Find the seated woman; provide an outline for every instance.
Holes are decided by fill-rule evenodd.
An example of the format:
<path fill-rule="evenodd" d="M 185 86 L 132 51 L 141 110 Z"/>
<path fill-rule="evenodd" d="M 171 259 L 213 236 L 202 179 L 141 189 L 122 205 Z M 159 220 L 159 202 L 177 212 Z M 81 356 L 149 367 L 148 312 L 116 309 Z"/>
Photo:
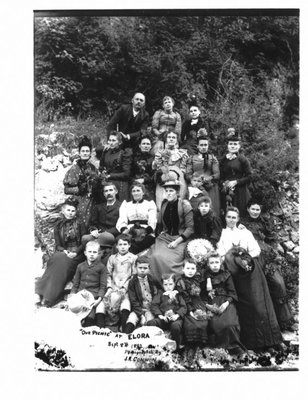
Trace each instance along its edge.
<path fill-rule="evenodd" d="M 247 209 L 248 213 L 247 217 L 241 219 L 241 224 L 251 231 L 258 243 L 261 249 L 260 260 L 261 265 L 265 274 L 277 317 L 281 330 L 284 330 L 292 324 L 292 317 L 287 299 L 287 292 L 284 280 L 280 270 L 278 259 L 279 257 L 277 250 L 275 250 L 275 233 L 273 224 L 270 218 L 265 218 L 265 216 L 261 214 L 262 209 L 262 205 L 259 200 L 251 199 L 247 205 Z"/>
<path fill-rule="evenodd" d="M 165 96 L 163 99 L 163 109 L 155 112 L 153 116 L 152 123 L 152 131 L 155 137 L 154 144 L 152 151 L 154 155 L 159 149 L 160 151 L 163 147 L 163 139 L 168 132 L 175 132 L 179 140 L 180 137 L 181 129 L 181 117 L 179 113 L 173 110 L 175 102 L 170 96 Z"/>
<path fill-rule="evenodd" d="M 169 181 L 164 184 L 164 189 L 166 192 L 166 199 L 163 201 L 161 209 L 158 215 L 158 224 L 157 228 L 160 233 L 148 254 L 149 261 L 151 268 L 151 273 L 159 282 L 163 273 L 174 273 L 179 276 L 181 274 L 184 261 L 184 254 L 186 245 L 186 241 L 190 238 L 193 233 L 193 212 L 190 203 L 186 200 L 179 199 L 180 185 L 180 181 Z"/>
<path fill-rule="evenodd" d="M 85 136 L 83 136 L 80 141 L 78 146 L 80 159 L 69 169 L 65 175 L 63 183 L 64 183 L 64 193 L 68 195 L 77 195 L 79 202 L 77 212 L 77 216 L 80 222 L 84 223 L 86 228 L 88 227 L 91 213 L 94 206 L 99 200 L 99 186 L 100 184 L 99 173 L 95 166 L 89 161 L 91 156 L 92 144 L 89 138 Z"/>
<path fill-rule="evenodd" d="M 161 204 L 164 198 L 165 192 L 163 186 L 164 182 L 169 179 L 169 172 L 172 171 L 179 177 L 174 179 L 179 179 L 181 184 L 179 196 L 182 200 L 186 197 L 187 187 L 184 176 L 184 172 L 186 171 L 186 165 L 189 158 L 186 149 L 179 149 L 178 140 L 176 133 L 172 132 L 166 133 L 165 140 L 164 149 L 159 151 L 155 153 L 155 157 L 152 165 L 153 169 L 157 171 L 156 174 L 156 205 L 159 212 Z"/>
<path fill-rule="evenodd" d="M 280 330 L 266 280 L 258 259 L 261 251 L 259 246 L 252 233 L 247 229 L 240 229 L 236 226 L 239 221 L 239 210 L 234 207 L 228 207 L 226 214 L 226 223 L 227 227 L 223 229 L 221 237 L 217 245 L 218 253 L 225 258 L 225 266 L 232 276 L 238 297 L 237 307 L 238 311 L 241 329 L 241 341 L 248 349 L 257 350 L 262 350 L 272 347 L 280 347 L 282 342 L 282 338 Z"/>
<path fill-rule="evenodd" d="M 197 135 L 198 131 L 202 128 L 206 128 L 203 120 L 200 115 L 201 114 L 200 109 L 196 103 L 191 103 L 189 110 L 189 119 L 184 121 L 182 126 L 181 137 L 181 148 L 187 149 L 189 155 L 193 155 L 198 153 L 197 142 Z"/>
<path fill-rule="evenodd" d="M 96 150 L 96 154 L 100 161 L 99 169 L 102 173 L 105 182 L 111 181 L 117 186 L 119 201 L 127 200 L 129 196 L 128 190 L 129 186 L 129 180 L 131 172 L 132 158 L 132 152 L 130 148 L 123 149 L 121 148 L 122 140 L 121 134 L 115 131 L 109 132 L 107 145 Z"/>
<path fill-rule="evenodd" d="M 157 221 L 157 211 L 156 206 L 153 200 L 148 200 L 144 199 L 145 190 L 144 185 L 138 182 L 134 182 L 131 186 L 130 191 L 132 200 L 128 202 L 124 200 L 119 209 L 119 218 L 116 225 L 117 230 L 123 233 L 132 235 L 132 241 L 130 250 L 134 255 L 150 247 L 155 241 L 155 232 Z"/>
<path fill-rule="evenodd" d="M 136 181 L 144 185 L 146 191 L 146 195 L 148 199 L 154 200 L 154 171 L 152 168 L 152 164 L 155 156 L 151 152 L 152 144 L 151 140 L 149 136 L 142 136 L 139 143 L 139 149 L 133 154 L 132 169 L 132 182 Z"/>
<path fill-rule="evenodd" d="M 84 225 L 77 221 L 76 215 L 77 211 L 78 201 L 74 196 L 69 196 L 65 201 L 62 207 L 63 218 L 56 223 L 54 230 L 55 245 L 56 253 L 48 260 L 46 269 L 42 277 L 36 282 L 35 293 L 40 296 L 36 302 L 49 307 L 54 305 L 60 300 L 63 295 L 64 289 L 67 283 L 73 278 L 78 264 L 85 260 L 81 238 L 85 232 Z"/>
<path fill-rule="evenodd" d="M 245 215 L 246 209 L 246 205 L 250 198 L 250 193 L 247 185 L 250 183 L 252 172 L 249 160 L 243 155 L 238 153 L 241 147 L 240 138 L 235 132 L 233 128 L 229 128 L 228 132 L 227 141 L 228 152 L 227 153 L 220 162 L 220 178 L 222 186 L 221 195 L 223 213 L 225 211 L 226 207 L 232 205 L 238 208 L 241 215 Z"/>
<path fill-rule="evenodd" d="M 188 161 L 185 176 L 188 182 L 190 181 L 194 173 L 198 173 L 202 177 L 203 181 L 203 185 L 202 185 L 207 192 L 212 201 L 212 208 L 216 215 L 220 217 L 220 195 L 218 186 L 218 182 L 220 177 L 220 173 L 219 164 L 217 158 L 213 154 L 209 152 L 209 138 L 203 128 L 198 131 L 197 142 L 198 154 L 193 155 Z"/>

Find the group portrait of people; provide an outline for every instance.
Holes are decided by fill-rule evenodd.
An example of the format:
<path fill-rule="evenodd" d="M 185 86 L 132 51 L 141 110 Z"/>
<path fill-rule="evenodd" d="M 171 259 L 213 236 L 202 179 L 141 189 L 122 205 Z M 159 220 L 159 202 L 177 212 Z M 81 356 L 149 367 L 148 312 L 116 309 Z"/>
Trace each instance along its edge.
<path fill-rule="evenodd" d="M 78 147 L 79 157 L 66 172 L 62 187 L 67 197 L 62 206 L 61 218 L 54 225 L 55 253 L 49 258 L 45 271 L 35 284 L 36 304 L 40 306 L 53 307 L 67 295 L 68 309 L 79 316 L 81 327 L 97 326 L 102 329 L 108 327 L 129 334 L 141 326 L 155 326 L 169 332 L 176 345 L 176 351 L 180 353 L 188 346 L 224 348 L 231 354 L 240 356 L 248 351 L 278 351 L 284 347 L 282 332 L 291 327 L 294 322 L 288 303 L 285 283 L 276 259 L 278 255 L 275 245 L 275 231 L 270 217 L 264 215 L 260 200 L 252 197 L 249 190 L 252 174 L 252 165 L 241 149 L 241 134 L 231 126 L 226 133 L 225 154 L 220 158 L 211 151 L 211 133 L 196 98 L 189 105 L 189 118 L 183 121 L 172 97 L 166 95 L 162 100 L 162 107 L 150 117 L 146 109 L 146 99 L 142 93 L 135 93 L 130 104 L 123 104 L 117 109 L 107 125 L 107 141 L 93 149 L 91 137 L 81 136 Z M 189 249 L 189 245 L 193 242 L 208 250 L 200 262 Z M 91 161 L 93 156 L 98 160 L 98 169 Z M 66 287 L 72 281 L 69 295 Z"/>

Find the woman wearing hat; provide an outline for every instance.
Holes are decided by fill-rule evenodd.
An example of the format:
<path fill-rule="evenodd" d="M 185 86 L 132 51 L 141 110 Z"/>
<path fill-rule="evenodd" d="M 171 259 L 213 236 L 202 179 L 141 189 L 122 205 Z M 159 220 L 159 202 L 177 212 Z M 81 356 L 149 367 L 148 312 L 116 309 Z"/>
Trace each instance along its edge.
<path fill-rule="evenodd" d="M 107 145 L 102 148 L 104 149 L 97 149 L 96 154 L 100 161 L 99 170 L 101 171 L 105 181 L 112 181 L 116 186 L 118 190 L 118 195 L 119 201 L 127 200 L 129 196 L 128 190 L 129 186 L 128 182 L 131 174 L 132 158 L 132 153 L 130 148 L 123 149 L 121 148 L 122 142 L 122 136 L 120 132 L 112 131 L 108 135 L 108 140 Z"/>
<path fill-rule="evenodd" d="M 164 96 L 162 104 L 164 108 L 155 112 L 153 116 L 152 123 L 152 130 L 154 134 L 155 139 L 153 149 L 154 154 L 159 150 L 163 149 L 163 139 L 165 135 L 169 132 L 175 132 L 179 140 L 181 132 L 181 117 L 179 113 L 174 110 L 174 105 L 175 103 L 172 97 L 168 96 Z"/>
<path fill-rule="evenodd" d="M 165 192 L 162 186 L 168 179 L 179 180 L 181 184 L 179 195 L 181 199 L 185 198 L 187 190 L 187 185 L 183 174 L 186 172 L 186 167 L 189 157 L 186 149 L 179 149 L 178 137 L 175 132 L 170 132 L 165 135 L 164 149 L 155 153 L 155 157 L 152 166 L 155 171 L 156 169 L 156 205 L 159 212 L 161 204 L 165 196 Z"/>
<path fill-rule="evenodd" d="M 78 146 L 79 152 L 79 158 L 75 164 L 68 170 L 64 178 L 64 193 L 70 195 L 77 195 L 79 202 L 77 212 L 78 219 L 88 227 L 91 212 L 95 202 L 98 201 L 99 183 L 100 185 L 98 169 L 90 162 L 92 147 L 90 139 L 86 136 L 81 138 Z"/>
<path fill-rule="evenodd" d="M 251 180 L 252 171 L 249 160 L 243 155 L 239 153 L 241 147 L 239 135 L 235 133 L 234 128 L 229 128 L 227 138 L 227 153 L 220 162 L 220 179 L 222 187 L 221 194 L 222 210 L 225 212 L 226 207 L 232 205 L 238 208 L 241 215 L 245 215 L 246 210 L 246 206 L 250 198 L 250 193 L 248 187 Z"/>
<path fill-rule="evenodd" d="M 180 185 L 179 181 L 174 180 L 165 182 L 163 186 L 166 194 L 166 199 L 163 200 L 161 209 L 158 215 L 158 224 L 157 228 L 160 233 L 156 239 L 155 243 L 151 249 L 149 255 L 149 262 L 151 266 L 151 272 L 160 282 L 162 273 L 170 273 L 181 274 L 184 260 L 184 253 L 187 241 L 194 232 L 193 213 L 192 208 L 188 200 L 179 199 Z"/>
<path fill-rule="evenodd" d="M 124 200 L 119 209 L 119 218 L 116 225 L 117 230 L 123 233 L 132 235 L 132 241 L 130 250 L 133 254 L 137 254 L 142 251 L 150 247 L 155 241 L 155 237 L 154 233 L 156 228 L 157 220 L 157 210 L 156 205 L 153 200 L 148 200 L 144 198 L 145 193 L 145 189 L 144 185 L 138 182 L 134 182 L 130 188 L 130 192 L 132 200 L 128 202 Z"/>
<path fill-rule="evenodd" d="M 85 257 L 83 251 L 83 246 L 81 243 L 81 237 L 85 232 L 84 225 L 79 222 L 76 216 L 78 204 L 78 200 L 73 195 L 67 198 L 62 206 L 62 216 L 61 220 L 57 222 L 54 228 L 55 247 L 56 251 L 47 262 L 47 266 L 43 275 L 36 283 L 35 293 L 40 296 L 36 302 L 46 306 L 52 306 L 60 300 L 63 294 L 66 285 L 73 277 L 78 264 L 84 261 Z"/>
<path fill-rule="evenodd" d="M 217 251 L 224 259 L 225 266 L 232 276 L 238 297 L 237 308 L 239 316 L 241 331 L 241 341 L 248 349 L 255 350 L 262 350 L 272 347 L 279 347 L 282 342 L 282 337 L 267 283 L 266 279 L 261 266 L 259 257 L 261 250 L 251 231 L 245 228 L 241 229 L 237 227 L 240 215 L 239 210 L 235 207 L 228 207 L 226 214 L 226 228 L 222 232 L 219 242 L 217 244 Z"/>
<path fill-rule="evenodd" d="M 201 128 L 198 132 L 196 142 L 197 140 L 197 145 L 198 153 L 193 155 L 188 161 L 187 166 L 185 178 L 190 181 L 194 173 L 198 173 L 202 179 L 203 183 L 202 185 L 206 191 L 207 191 L 212 203 L 212 208 L 216 215 L 220 217 L 220 195 L 219 190 L 218 183 L 220 176 L 220 172 L 219 163 L 216 157 L 209 150 L 209 138 L 205 129 Z"/>

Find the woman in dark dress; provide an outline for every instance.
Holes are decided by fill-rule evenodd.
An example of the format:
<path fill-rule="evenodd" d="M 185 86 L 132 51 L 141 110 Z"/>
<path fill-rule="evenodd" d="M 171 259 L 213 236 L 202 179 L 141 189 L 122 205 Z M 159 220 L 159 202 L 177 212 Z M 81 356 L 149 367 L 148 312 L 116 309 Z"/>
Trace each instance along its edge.
<path fill-rule="evenodd" d="M 259 246 L 252 234 L 248 229 L 239 229 L 237 225 L 239 221 L 239 210 L 233 206 L 226 210 L 226 223 L 227 227 L 223 229 L 221 237 L 217 245 L 218 252 L 221 256 L 225 257 L 224 262 L 227 269 L 231 274 L 233 279 L 238 298 L 237 308 L 239 316 L 241 331 L 241 341 L 248 349 L 255 350 L 263 350 L 270 347 L 279 347 L 282 342 L 282 337 L 267 283 L 258 257 L 261 251 Z"/>
<path fill-rule="evenodd" d="M 292 317 L 287 299 L 287 292 L 284 280 L 280 270 L 278 259 L 279 256 L 277 250 L 275 250 L 275 232 L 272 220 L 261 214 L 262 206 L 258 200 L 251 199 L 247 205 L 247 209 L 248 215 L 244 218 L 241 219 L 241 224 L 251 231 L 258 243 L 261 249 L 261 253 L 259 257 L 260 262 L 266 277 L 276 314 L 281 330 L 284 330 L 292 324 Z"/>
<path fill-rule="evenodd" d="M 193 233 L 193 213 L 192 208 L 188 200 L 183 200 L 179 198 L 180 186 L 180 181 L 167 181 L 164 185 L 167 198 L 163 201 L 161 209 L 158 215 L 157 228 L 159 234 L 156 239 L 148 254 L 149 261 L 151 269 L 151 273 L 159 282 L 163 273 L 175 273 L 178 277 L 181 274 L 184 261 L 184 254 L 186 245 L 186 241 L 190 238 Z"/>
<path fill-rule="evenodd" d="M 189 119 L 184 121 L 181 132 L 181 148 L 186 149 L 189 155 L 198 154 L 197 141 L 197 134 L 200 128 L 207 128 L 203 120 L 200 115 L 201 113 L 199 108 L 197 104 L 191 103 L 189 111 Z"/>
<path fill-rule="evenodd" d="M 96 202 L 99 201 L 99 187 L 100 183 L 98 170 L 96 168 L 90 161 L 92 146 L 90 139 L 84 135 L 79 142 L 79 154 L 80 158 L 67 172 L 64 178 L 64 193 L 68 195 L 77 195 L 79 202 L 77 210 L 77 217 L 80 222 L 85 224 L 86 228 L 88 227 L 91 213 Z"/>
<path fill-rule="evenodd" d="M 132 150 L 129 148 L 123 149 L 121 148 L 122 140 L 122 136 L 119 132 L 113 131 L 109 133 L 107 145 L 102 148 L 98 148 L 96 151 L 96 155 L 100 160 L 99 169 L 101 172 L 104 180 L 113 182 L 116 186 L 118 190 L 118 195 L 119 201 L 128 200 L 129 196 L 129 181 L 131 173 L 132 159 Z"/>
<path fill-rule="evenodd" d="M 73 278 L 78 264 L 85 260 L 81 238 L 85 232 L 84 225 L 77 220 L 76 215 L 78 203 L 77 199 L 72 196 L 67 198 L 62 207 L 63 218 L 57 222 L 54 229 L 54 233 L 56 253 L 48 260 L 46 269 L 42 277 L 37 281 L 35 291 L 40 297 L 38 304 L 41 300 L 43 305 L 50 307 L 57 303 L 63 295 L 64 289 L 67 283 Z"/>
<path fill-rule="evenodd" d="M 220 195 L 219 190 L 218 183 L 220 176 L 220 172 L 219 163 L 217 159 L 214 154 L 209 151 L 209 137 L 205 134 L 206 130 L 202 129 L 198 132 L 197 141 L 197 145 L 198 153 L 191 156 L 187 163 L 185 176 L 188 181 L 190 181 L 193 174 L 197 172 L 203 181 L 202 185 L 207 192 L 210 197 L 212 201 L 212 208 L 215 213 L 219 218 L 220 214 Z"/>
<path fill-rule="evenodd" d="M 150 200 L 154 200 L 155 195 L 154 174 L 155 171 L 152 168 L 152 164 L 155 156 L 151 152 L 152 144 L 151 140 L 149 136 L 142 136 L 139 143 L 139 149 L 133 154 L 132 171 L 132 177 L 131 182 L 136 181 L 144 185 L 146 191 L 145 193 L 146 197 Z"/>
<path fill-rule="evenodd" d="M 230 353 L 239 354 L 243 352 L 245 348 L 240 339 L 240 326 L 235 303 L 237 303 L 238 298 L 230 272 L 224 269 L 219 253 L 214 251 L 209 254 L 207 264 L 201 284 L 201 298 L 206 304 L 207 309 L 213 312 L 213 317 L 209 320 L 208 327 L 210 345 L 227 349 Z"/>
<path fill-rule="evenodd" d="M 241 215 L 245 215 L 247 202 L 250 200 L 250 193 L 248 188 L 251 178 L 252 172 L 249 160 L 243 155 L 239 153 L 241 145 L 240 142 L 240 137 L 232 130 L 227 137 L 227 143 L 228 151 L 227 153 L 220 162 L 220 179 L 222 188 L 221 193 L 221 203 L 223 214 L 225 211 L 226 207 L 232 205 L 238 208 Z"/>

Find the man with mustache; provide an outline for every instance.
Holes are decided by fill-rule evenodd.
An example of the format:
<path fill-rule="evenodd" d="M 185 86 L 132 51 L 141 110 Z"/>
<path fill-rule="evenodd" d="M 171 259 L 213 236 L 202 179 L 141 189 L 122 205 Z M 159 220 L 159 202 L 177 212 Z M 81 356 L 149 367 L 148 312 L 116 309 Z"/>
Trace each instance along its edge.
<path fill-rule="evenodd" d="M 107 133 L 114 131 L 118 131 L 121 133 L 123 140 L 123 148 L 136 148 L 141 135 L 146 133 L 147 128 L 149 124 L 149 115 L 145 108 L 145 96 L 141 93 L 135 93 L 131 101 L 131 104 L 123 104 L 118 108 L 109 122 L 107 126 Z"/>
<path fill-rule="evenodd" d="M 118 236 L 120 232 L 115 228 L 116 224 L 119 217 L 119 210 L 121 203 L 116 197 L 118 191 L 115 185 L 111 182 L 107 182 L 107 183 L 103 185 L 103 192 L 106 202 L 99 204 L 95 206 L 91 215 L 90 222 L 90 226 L 89 230 L 90 234 L 84 235 L 82 238 L 82 244 L 85 245 L 88 241 L 97 239 L 100 243 L 100 237 L 101 233 L 106 232 L 111 233 L 114 237 Z"/>

